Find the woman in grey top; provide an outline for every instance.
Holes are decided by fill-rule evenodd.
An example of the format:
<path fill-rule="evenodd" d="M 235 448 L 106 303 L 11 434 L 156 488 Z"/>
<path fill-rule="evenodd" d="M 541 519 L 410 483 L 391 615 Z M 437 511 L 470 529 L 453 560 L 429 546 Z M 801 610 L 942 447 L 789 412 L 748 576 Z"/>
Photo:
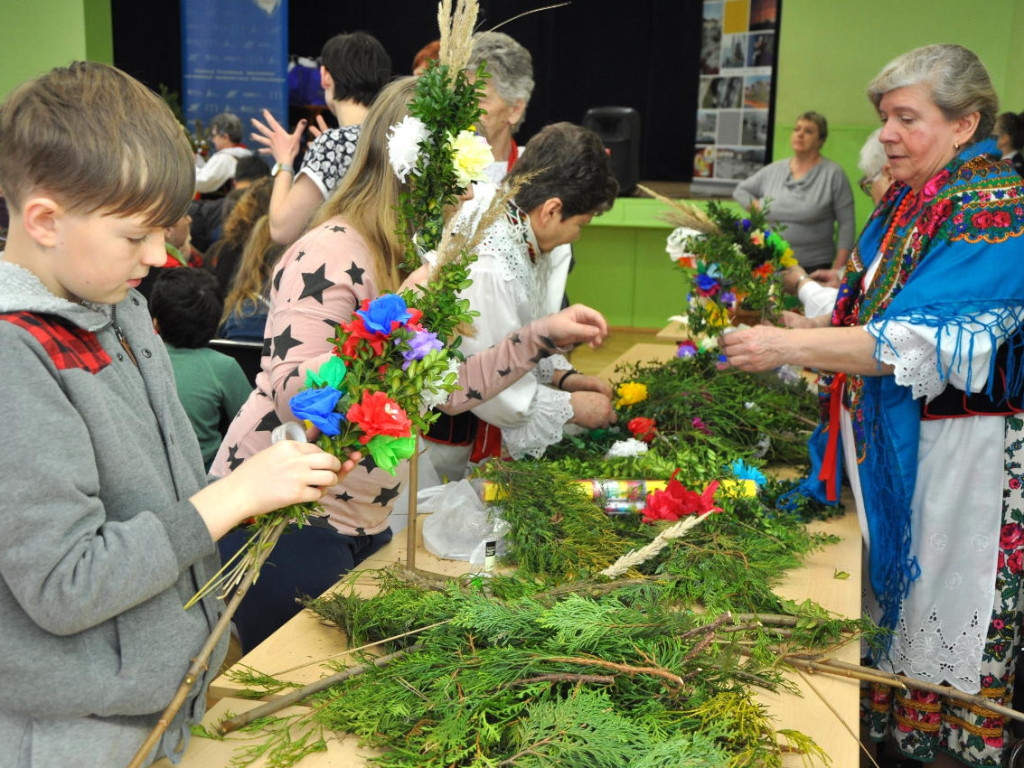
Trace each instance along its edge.
<path fill-rule="evenodd" d="M 841 166 L 821 156 L 821 149 L 827 137 L 828 130 L 826 118 L 817 112 L 807 112 L 798 117 L 790 139 L 793 156 L 770 164 L 736 186 L 733 196 L 744 207 L 767 205 L 769 212 L 769 220 L 785 227 L 784 238 L 789 242 L 800 265 L 813 277 L 816 270 L 842 270 L 853 246 L 855 231 L 854 204 L 851 186 Z"/>

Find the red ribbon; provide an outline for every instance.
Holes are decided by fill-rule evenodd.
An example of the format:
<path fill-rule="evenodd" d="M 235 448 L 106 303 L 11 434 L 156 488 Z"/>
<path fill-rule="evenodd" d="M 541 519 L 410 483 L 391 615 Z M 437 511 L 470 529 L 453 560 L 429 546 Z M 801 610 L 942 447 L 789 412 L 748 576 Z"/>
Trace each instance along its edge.
<path fill-rule="evenodd" d="M 837 373 L 834 378 L 829 388 L 830 394 L 828 436 L 826 448 L 818 478 L 826 484 L 827 500 L 834 502 L 838 497 L 839 478 L 837 474 L 837 456 L 841 426 L 842 393 L 846 380 L 846 373 Z"/>

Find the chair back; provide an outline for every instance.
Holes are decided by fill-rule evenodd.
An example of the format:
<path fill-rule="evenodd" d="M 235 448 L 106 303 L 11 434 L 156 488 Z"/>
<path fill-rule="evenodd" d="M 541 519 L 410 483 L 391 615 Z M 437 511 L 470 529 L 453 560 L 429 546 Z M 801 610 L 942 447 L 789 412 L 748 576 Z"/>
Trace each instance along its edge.
<path fill-rule="evenodd" d="M 250 384 L 255 388 L 255 378 L 261 367 L 261 360 L 264 346 L 263 342 L 251 341 L 233 340 L 214 338 L 209 343 L 210 348 L 234 358 L 240 365 L 249 380 Z"/>

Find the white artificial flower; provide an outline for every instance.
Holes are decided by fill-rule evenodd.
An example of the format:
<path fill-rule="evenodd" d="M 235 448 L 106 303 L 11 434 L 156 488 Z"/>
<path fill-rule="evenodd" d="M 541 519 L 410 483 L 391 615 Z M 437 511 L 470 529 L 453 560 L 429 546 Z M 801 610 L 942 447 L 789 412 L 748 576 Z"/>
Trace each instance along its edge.
<path fill-rule="evenodd" d="M 696 268 L 696 256 L 688 250 L 694 242 L 691 238 L 696 239 L 704 236 L 697 230 L 685 227 L 677 227 L 668 237 L 666 243 L 666 251 L 673 262 L 678 262 L 681 267 Z"/>
<path fill-rule="evenodd" d="M 446 403 L 451 394 L 440 387 L 449 374 L 455 374 L 457 378 L 460 367 L 460 363 L 455 357 L 449 357 L 447 369 L 438 376 L 434 381 L 427 383 L 420 393 L 422 408 L 426 411 Z"/>
<path fill-rule="evenodd" d="M 471 182 L 484 182 L 489 180 L 485 170 L 494 160 L 490 145 L 484 137 L 467 130 L 462 130 L 455 138 L 450 137 L 453 154 L 453 162 L 458 184 L 465 189 Z"/>
<path fill-rule="evenodd" d="M 428 137 L 429 133 L 425 124 L 418 118 L 406 115 L 401 122 L 389 127 L 388 148 L 389 160 L 396 174 L 401 182 L 405 182 L 409 174 L 414 171 L 421 151 L 420 143 Z"/>
<path fill-rule="evenodd" d="M 605 459 L 618 458 L 629 458 L 642 455 L 648 452 L 648 445 L 644 442 L 630 437 L 629 439 L 617 441 L 610 447 L 605 456 Z"/>

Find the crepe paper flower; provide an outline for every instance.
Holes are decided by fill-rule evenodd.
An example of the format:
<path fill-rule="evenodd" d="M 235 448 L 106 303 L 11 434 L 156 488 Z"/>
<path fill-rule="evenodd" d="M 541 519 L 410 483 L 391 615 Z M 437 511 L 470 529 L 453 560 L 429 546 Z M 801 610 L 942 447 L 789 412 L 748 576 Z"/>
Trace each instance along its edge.
<path fill-rule="evenodd" d="M 691 423 L 694 428 L 698 431 L 711 436 L 712 433 L 710 429 L 703 421 L 700 417 L 694 417 Z"/>
<path fill-rule="evenodd" d="M 412 316 L 403 298 L 397 294 L 386 293 L 371 301 L 364 300 L 362 308 L 355 313 L 362 318 L 365 328 L 373 333 L 388 335 L 398 327 L 409 321 Z"/>
<path fill-rule="evenodd" d="M 414 360 L 420 360 L 426 357 L 431 351 L 443 349 L 443 344 L 438 340 L 437 335 L 428 331 L 422 330 L 417 332 L 407 341 L 409 349 L 401 351 L 404 361 L 402 368 L 406 371 Z"/>
<path fill-rule="evenodd" d="M 627 427 L 635 438 L 649 444 L 653 441 L 657 433 L 656 423 L 654 419 L 643 417 L 636 417 L 627 422 Z"/>
<path fill-rule="evenodd" d="M 727 309 L 718 303 L 713 302 L 709 302 L 705 309 L 709 326 L 713 328 L 724 328 L 730 325 L 730 317 Z"/>
<path fill-rule="evenodd" d="M 374 436 L 381 435 L 396 437 L 411 437 L 411 421 L 403 409 L 383 392 L 371 392 L 363 390 L 361 402 L 351 405 L 346 415 L 348 420 L 359 427 L 364 434 L 359 437 L 359 442 L 366 446 Z"/>
<path fill-rule="evenodd" d="M 751 242 L 755 245 L 759 246 L 763 246 L 765 241 L 765 235 L 763 231 L 759 230 L 755 230 L 755 231 L 751 233 L 750 238 Z"/>
<path fill-rule="evenodd" d="M 760 279 L 760 280 L 765 281 L 769 280 L 775 272 L 775 267 L 770 261 L 766 261 L 758 267 L 752 270 L 752 274 Z"/>
<path fill-rule="evenodd" d="M 705 273 L 697 275 L 695 279 L 695 288 L 697 293 L 701 296 L 709 297 L 713 296 L 718 292 L 720 285 L 716 279 Z"/>
<path fill-rule="evenodd" d="M 617 386 L 616 392 L 618 399 L 615 405 L 616 409 L 636 404 L 645 401 L 648 396 L 647 388 L 645 384 L 637 382 L 625 382 Z"/>
<path fill-rule="evenodd" d="M 400 462 L 411 458 L 416 450 L 416 440 L 413 436 L 405 437 L 395 437 L 383 435 L 376 435 L 365 444 L 376 466 L 394 476 L 395 471 Z"/>
<path fill-rule="evenodd" d="M 732 306 L 737 302 L 737 298 L 735 293 L 731 291 L 725 291 L 720 295 L 720 300 L 723 305 Z"/>
<path fill-rule="evenodd" d="M 795 257 L 791 248 L 786 248 L 780 258 L 780 263 L 783 268 L 790 268 L 797 265 L 799 262 Z"/>
<path fill-rule="evenodd" d="M 388 146 L 388 154 L 391 165 L 399 180 L 404 183 L 410 174 L 415 170 L 421 150 L 420 144 L 430 136 L 427 127 L 419 118 L 408 115 L 399 123 L 389 127 Z"/>
<path fill-rule="evenodd" d="M 305 382 L 306 388 L 319 388 L 328 387 L 339 390 L 347 372 L 345 364 L 339 357 L 333 356 L 323 363 L 317 371 L 307 370 Z"/>
<path fill-rule="evenodd" d="M 767 480 L 764 474 L 757 468 L 747 463 L 742 459 L 736 459 L 728 465 L 729 470 L 736 479 L 745 480 L 751 480 L 759 487 L 764 486 Z"/>
<path fill-rule="evenodd" d="M 422 410 L 429 410 L 445 403 L 450 398 L 450 392 L 442 388 L 443 385 L 453 385 L 457 388 L 458 377 L 461 365 L 459 360 L 453 357 L 449 357 L 447 363 L 447 369 L 424 387 L 420 393 Z"/>
<path fill-rule="evenodd" d="M 706 352 L 717 348 L 718 346 L 717 337 L 705 336 L 707 337 L 702 338 L 698 346 L 699 351 Z"/>
<path fill-rule="evenodd" d="M 698 349 L 695 343 L 691 340 L 685 340 L 677 344 L 677 349 L 676 356 L 680 358 L 686 359 L 695 357 L 698 353 Z"/>
<path fill-rule="evenodd" d="M 719 486 L 719 481 L 711 481 L 700 494 L 685 487 L 675 478 L 679 471 L 677 468 L 673 473 L 665 489 L 653 491 L 648 497 L 646 506 L 642 511 L 642 522 L 649 524 L 661 521 L 674 522 L 685 516 L 694 515 L 701 515 L 711 512 L 720 512 L 721 508 L 714 505 L 714 496 Z"/>
<path fill-rule="evenodd" d="M 750 220 L 746 218 L 741 220 L 740 224 L 745 231 L 749 231 L 752 224 Z"/>
<path fill-rule="evenodd" d="M 348 335 L 341 347 L 341 353 L 344 357 L 356 358 L 361 341 L 368 342 L 376 356 L 383 355 L 384 347 L 388 336 L 369 331 L 365 326 L 363 318 L 357 313 L 349 322 L 341 322 L 340 326 Z"/>
<path fill-rule="evenodd" d="M 334 409 L 343 395 L 339 390 L 332 388 L 322 388 L 320 389 L 308 389 L 301 391 L 291 398 L 290 405 L 293 414 L 299 419 L 308 421 L 317 427 L 324 435 L 335 436 L 340 433 L 343 416 Z"/>
<path fill-rule="evenodd" d="M 645 442 L 632 438 L 625 439 L 614 442 L 609 448 L 605 455 L 604 459 L 625 458 L 632 458 L 648 453 L 648 446 Z"/>
<path fill-rule="evenodd" d="M 488 180 L 485 169 L 495 161 L 487 139 L 468 130 L 463 130 L 451 140 L 453 155 L 453 163 L 458 184 L 464 188 L 468 187 L 471 182 L 483 182 Z"/>
<path fill-rule="evenodd" d="M 716 263 L 711 263 L 706 266 L 704 271 L 708 276 L 719 280 L 722 278 L 722 274 L 721 267 Z"/>
<path fill-rule="evenodd" d="M 747 479 L 722 479 L 720 486 L 720 490 L 725 496 L 733 498 L 755 498 L 758 494 L 758 487 L 755 481 Z"/>

